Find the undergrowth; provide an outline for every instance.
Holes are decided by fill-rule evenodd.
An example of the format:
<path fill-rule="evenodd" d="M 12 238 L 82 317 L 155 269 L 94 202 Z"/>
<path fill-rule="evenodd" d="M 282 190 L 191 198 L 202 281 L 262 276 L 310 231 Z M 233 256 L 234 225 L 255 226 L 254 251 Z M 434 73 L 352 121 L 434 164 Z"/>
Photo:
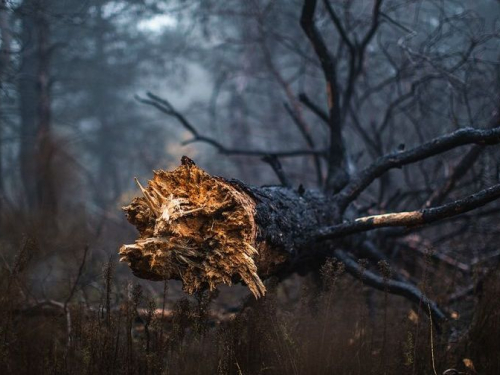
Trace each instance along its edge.
<path fill-rule="evenodd" d="M 28 243 L 10 266 L 3 269 L 1 281 L 0 334 L 0 373 L 7 374 L 401 374 L 440 374 L 447 369 L 454 368 L 463 373 L 500 374 L 500 306 L 498 273 L 494 273 L 485 281 L 470 330 L 462 332 L 454 342 L 449 340 L 449 330 L 440 335 L 431 330 L 431 324 L 424 312 L 425 306 L 412 306 L 400 298 L 368 289 L 359 281 L 345 274 L 342 263 L 330 261 L 322 267 L 320 283 L 305 279 L 287 283 L 267 282 L 268 296 L 257 301 L 250 297 L 242 301 L 239 310 L 231 313 L 214 311 L 211 306 L 218 293 L 200 292 L 193 298 L 183 298 L 166 308 L 169 297 L 167 282 L 161 295 L 152 295 L 139 286 L 116 278 L 112 260 L 103 268 L 99 301 L 93 304 L 70 301 L 62 305 L 54 301 L 41 301 L 28 307 L 23 301 L 22 281 L 30 260 Z M 367 264 L 360 262 L 360 273 Z"/>

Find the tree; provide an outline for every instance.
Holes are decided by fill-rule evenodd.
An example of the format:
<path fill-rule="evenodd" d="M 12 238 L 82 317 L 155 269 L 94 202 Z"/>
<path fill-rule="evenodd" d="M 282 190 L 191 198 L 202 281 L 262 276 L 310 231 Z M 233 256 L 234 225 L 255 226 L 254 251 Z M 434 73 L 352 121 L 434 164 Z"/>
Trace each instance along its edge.
<path fill-rule="evenodd" d="M 459 11 L 451 3 L 444 7 L 436 6 L 440 15 L 436 25 L 421 36 L 395 17 L 407 3 L 394 4 L 380 0 L 374 1 L 369 19 L 352 20 L 352 2 L 343 4 L 344 21 L 328 0 L 323 1 L 324 8 L 338 35 L 335 53 L 314 20 L 318 5 L 316 0 L 305 0 L 300 14 L 300 25 L 317 57 L 325 86 L 326 111 L 305 93 L 295 95 L 292 87 L 275 66 L 263 30 L 258 41 L 269 72 L 284 92 L 287 99 L 286 109 L 304 138 L 308 148 L 274 150 L 227 147 L 218 139 L 206 135 L 183 115 L 167 100 L 152 94 L 140 100 L 177 120 L 193 137 L 187 142 L 203 142 L 211 145 L 222 154 L 263 157 L 273 168 L 282 186 L 255 188 L 237 181 L 210 176 L 186 157 L 180 167 L 172 172 L 157 171 L 147 187 L 139 185 L 144 195 L 125 208 L 129 220 L 141 233 L 135 244 L 123 246 L 119 252 L 137 276 L 150 279 L 181 278 L 187 291 L 243 280 L 257 298 L 266 292 L 261 279 L 271 276 L 283 277 L 297 270 L 317 269 L 326 257 L 335 257 L 344 263 L 349 273 L 374 287 L 407 297 L 415 303 L 424 302 L 435 320 L 444 321 L 447 315 L 423 294 L 410 280 L 397 270 L 390 280 L 372 270 L 361 270 L 355 258 L 366 257 L 380 261 L 391 261 L 388 249 L 402 247 L 408 234 L 436 221 L 447 225 L 446 221 L 499 199 L 500 185 L 495 184 L 444 203 L 453 193 L 465 190 L 457 184 L 468 174 L 474 175 L 474 165 L 488 165 L 478 162 L 485 146 L 500 143 L 500 121 L 498 113 L 498 93 L 488 94 L 478 74 L 495 73 L 494 62 L 487 60 L 489 42 L 498 39 L 498 32 L 489 33 L 474 27 L 475 18 Z M 443 102 L 441 88 L 433 86 L 436 81 L 452 87 L 449 119 L 457 130 L 408 149 L 403 143 L 393 149 L 394 137 L 387 135 L 389 130 L 398 135 L 412 127 L 422 141 L 430 128 L 423 123 L 435 109 L 433 101 Z M 321 192 L 293 187 L 279 160 L 299 157 L 312 158 Z M 420 173 L 412 172 L 405 166 L 435 159 L 439 155 L 469 145 L 473 145 L 455 164 L 445 178 L 438 178 L 439 184 L 433 184 L 428 169 L 420 167 Z M 354 153 L 344 137 L 349 129 L 355 131 L 375 160 L 359 170 L 351 167 Z M 301 103 L 327 125 L 329 136 L 326 148 L 315 147 L 314 135 L 303 116 Z M 464 34 L 467 42 L 455 49 L 437 48 L 440 42 L 448 42 L 449 30 L 465 24 L 468 29 Z M 399 39 L 400 54 L 394 53 L 384 41 L 382 25 L 403 30 L 404 36 Z M 360 119 L 365 106 L 375 108 L 385 101 L 385 111 L 376 124 L 368 118 Z M 388 171 L 402 168 L 411 189 L 404 192 Z M 255 2 L 255 18 L 262 29 L 268 7 Z M 370 63 L 376 65 L 388 77 L 376 83 L 371 81 Z M 372 191 L 377 180 L 379 188 L 368 207 L 363 208 L 363 194 Z M 463 113 L 472 126 L 483 120 L 482 129 L 460 126 Z M 404 203 L 416 208 L 400 212 L 392 209 Z M 407 41 L 412 38 L 419 39 L 420 46 L 415 48 Z M 440 113 L 434 112 L 433 124 L 441 121 Z M 464 108 L 457 108 L 453 100 L 459 100 Z M 376 39 L 379 45 L 376 51 L 371 46 Z M 436 258 L 444 260 L 446 255 L 437 253 Z M 398 130 L 395 125 L 400 121 L 405 125 Z M 382 140 L 387 137 L 391 142 L 387 145 Z M 424 184 L 423 190 L 413 186 Z"/>
<path fill-rule="evenodd" d="M 20 43 L 22 50 L 20 55 L 18 84 L 20 119 L 20 138 L 19 159 L 22 183 L 25 191 L 26 203 L 31 209 L 50 212 L 56 216 L 58 209 L 58 197 L 55 174 L 56 166 L 54 162 L 57 148 L 53 137 L 52 90 L 53 78 L 52 65 L 53 53 L 56 46 L 52 38 L 51 18 L 56 5 L 54 1 L 24 0 L 16 11 L 21 21 Z"/>
<path fill-rule="evenodd" d="M 9 16 L 7 2 L 4 0 L 0 4 L 0 29 L 1 37 L 0 60 L 0 92 L 3 96 L 4 87 L 4 83 L 11 67 L 11 45 L 12 41 L 11 28 L 9 22 Z M 4 158 L 3 139 L 4 135 L 3 126 L 0 127 L 0 212 L 2 212 L 4 196 L 5 194 L 5 186 L 3 169 L 4 165 Z M 3 125 L 5 117 L 6 117 L 1 106 L 0 109 L 0 120 Z"/>
<path fill-rule="evenodd" d="M 21 6 L 21 45 L 24 47 L 21 54 L 19 88 L 19 98 L 21 119 L 20 132 L 20 137 L 22 140 L 19 151 L 19 156 L 21 176 L 26 199 L 28 206 L 33 207 L 37 207 L 36 194 L 36 175 L 35 168 L 37 137 L 37 107 L 38 99 L 36 83 L 37 71 L 36 36 L 35 24 L 36 10 L 34 1 L 24 1 Z"/>
<path fill-rule="evenodd" d="M 13 207 L 21 206 L 30 212 L 56 210 L 75 198 L 75 194 L 68 198 L 68 190 L 85 184 L 89 197 L 88 201 L 104 210 L 119 199 L 127 184 L 119 166 L 128 164 L 121 145 L 127 144 L 152 132 L 155 127 L 139 128 L 135 127 L 141 107 L 135 106 L 135 113 L 123 111 L 134 103 L 133 94 L 144 77 L 143 72 L 167 72 L 162 65 L 167 56 L 164 49 L 161 55 L 157 46 L 159 36 L 150 36 L 147 31 L 140 30 L 138 24 L 159 11 L 163 6 L 153 2 L 147 4 L 139 0 L 116 2 L 96 0 L 88 1 L 49 1 L 27 0 L 20 2 L 2 2 L 2 68 L 2 120 L 8 126 L 2 126 L 1 159 L 16 153 L 15 163 L 0 162 L 5 175 L 2 179 L 2 202 L 8 197 Z M 153 153 L 161 147 L 159 143 L 162 137 L 158 137 L 157 145 L 146 152 Z M 148 61 L 155 61 L 159 66 L 148 65 Z M 72 187 L 62 187 L 62 183 L 69 183 Z M 105 190 L 97 188 L 97 180 Z M 98 168 L 100 173 L 94 173 L 93 168 Z"/>
<path fill-rule="evenodd" d="M 78 145 L 78 157 L 74 158 L 85 180 L 86 202 L 92 206 L 96 206 L 104 213 L 117 202 L 130 184 L 126 176 L 128 168 L 147 170 L 151 168 L 150 160 L 160 156 L 164 133 L 161 128 L 155 124 L 138 127 L 137 123 L 142 119 L 142 109 L 134 102 L 134 94 L 142 84 L 141 80 L 147 81 L 149 77 L 158 74 L 167 75 L 171 72 L 164 66 L 166 61 L 174 61 L 182 55 L 176 51 L 175 44 L 161 50 L 158 43 L 173 40 L 180 44 L 184 35 L 174 32 L 151 36 L 137 25 L 160 12 L 164 5 L 153 2 L 146 3 L 140 0 L 129 0 L 118 2 L 103 0 L 94 0 L 76 7 L 81 20 L 63 23 L 57 39 L 64 46 L 56 53 L 54 63 L 58 71 L 57 80 L 60 92 L 73 92 L 73 97 L 62 96 L 55 98 L 55 106 L 61 122 L 71 124 L 74 136 L 84 138 Z M 144 149 L 137 149 L 131 154 L 132 144 L 139 139 L 149 139 L 149 146 Z M 157 134 L 153 139 L 149 134 Z"/>

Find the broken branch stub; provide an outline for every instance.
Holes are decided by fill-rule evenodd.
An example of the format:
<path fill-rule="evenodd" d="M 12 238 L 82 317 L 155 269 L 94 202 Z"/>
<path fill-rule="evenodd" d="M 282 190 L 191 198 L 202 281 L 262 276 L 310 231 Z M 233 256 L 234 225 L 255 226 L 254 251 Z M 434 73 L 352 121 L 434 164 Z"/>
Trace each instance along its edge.
<path fill-rule="evenodd" d="M 192 161 L 184 156 L 181 166 L 170 172 L 161 170 L 155 171 L 153 178 L 145 188 L 137 181 L 143 195 L 134 199 L 131 204 L 123 208 L 130 223 L 138 229 L 139 237 L 134 244 L 124 245 L 120 248 L 121 261 L 127 262 L 137 277 L 154 280 L 175 279 L 181 280 L 185 291 L 191 293 L 204 287 L 213 289 L 220 284 L 231 284 L 239 278 L 245 282 L 256 298 L 263 296 L 266 290 L 257 272 L 258 247 L 256 243 L 257 239 L 257 227 L 255 220 L 256 203 L 252 197 L 237 186 L 221 178 L 212 176 L 196 166 Z"/>

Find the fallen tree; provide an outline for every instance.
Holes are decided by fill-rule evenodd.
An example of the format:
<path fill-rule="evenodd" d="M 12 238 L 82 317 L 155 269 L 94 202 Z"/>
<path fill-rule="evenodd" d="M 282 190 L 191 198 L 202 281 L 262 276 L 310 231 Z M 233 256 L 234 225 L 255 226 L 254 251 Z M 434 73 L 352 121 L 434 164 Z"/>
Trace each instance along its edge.
<path fill-rule="evenodd" d="M 203 287 L 215 288 L 220 283 L 230 284 L 241 279 L 245 282 L 256 297 L 264 295 L 266 290 L 262 280 L 283 270 L 301 255 L 305 247 L 309 246 L 314 230 L 333 221 L 333 210 L 325 201 L 326 197 L 321 193 L 309 191 L 297 191 L 290 188 L 277 187 L 251 187 L 237 181 L 212 176 L 198 167 L 188 157 L 183 157 L 181 166 L 171 172 L 157 171 L 146 188 L 139 184 L 143 194 L 124 209 L 130 222 L 139 229 L 140 237 L 135 244 L 123 246 L 120 251 L 123 260 L 128 262 L 136 276 L 149 279 L 182 279 L 186 291 L 191 293 Z"/>
<path fill-rule="evenodd" d="M 422 301 L 430 306 L 438 320 L 445 320 L 445 314 L 413 285 L 401 280 L 389 281 L 371 273 L 360 274 L 356 269 L 354 261 L 340 249 L 351 249 L 361 246 L 366 239 L 362 235 L 353 238 L 351 235 L 383 227 L 415 227 L 452 217 L 482 206 L 500 197 L 500 184 L 442 206 L 425 208 L 418 211 L 384 214 L 359 218 L 346 222 L 343 217 L 347 207 L 372 181 L 390 169 L 421 160 L 466 144 L 490 145 L 500 143 L 500 127 L 488 130 L 465 129 L 440 137 L 414 149 L 385 156 L 352 178 L 348 184 L 335 195 L 282 186 L 262 187 L 251 187 L 239 181 L 209 175 L 187 157 L 182 157 L 181 166 L 171 172 L 155 171 L 153 178 L 145 188 L 137 181 L 143 195 L 124 208 L 128 219 L 138 229 L 140 236 L 135 244 L 125 245 L 120 249 L 121 260 L 127 262 L 136 276 L 152 280 L 181 279 L 188 294 L 207 287 L 214 290 L 221 282 L 229 285 L 242 279 L 257 298 L 264 295 L 266 290 L 262 280 L 273 275 L 281 276 L 321 264 L 325 257 L 333 256 L 346 263 L 348 271 L 373 286 L 404 296 L 417 303 Z"/>
<path fill-rule="evenodd" d="M 394 245 L 394 240 L 415 229 L 464 214 L 500 198 L 500 185 L 495 185 L 458 199 L 446 201 L 478 160 L 485 146 L 500 144 L 500 123 L 498 113 L 493 114 L 483 129 L 467 127 L 406 150 L 404 144 L 395 151 L 385 155 L 381 136 L 395 120 L 395 111 L 410 101 L 419 102 L 418 88 L 436 80 L 442 80 L 467 96 L 467 87 L 458 80 L 456 72 L 469 58 L 472 51 L 495 36 L 489 34 L 471 41 L 470 47 L 457 53 L 464 60 L 449 67 L 441 63 L 437 72 L 424 71 L 419 79 L 405 72 L 416 61 L 433 64 L 432 58 L 416 52 L 401 39 L 400 46 L 408 56 L 398 67 L 380 46 L 396 74 L 381 83 L 365 90 L 358 89 L 359 78 L 363 75 L 367 48 L 378 31 L 383 19 L 395 27 L 402 27 L 383 10 L 383 0 L 374 1 L 370 22 L 363 22 L 366 33 L 350 32 L 342 22 L 335 8 L 326 0 L 323 5 L 339 35 L 339 48 L 334 56 L 314 22 L 317 0 L 304 0 L 300 24 L 317 58 L 325 81 L 327 105 L 326 111 L 304 93 L 295 96 L 290 86 L 273 63 L 268 45 L 260 38 L 267 66 L 287 97 L 286 110 L 307 144 L 307 148 L 274 150 L 227 147 L 218 139 L 204 134 L 167 100 L 150 93 L 138 100 L 177 120 L 192 137 L 183 144 L 199 142 L 211 145 L 221 154 L 260 157 L 271 166 L 282 186 L 255 187 L 233 180 L 212 176 L 201 169 L 187 157 L 183 157 L 181 166 L 173 171 L 156 171 L 146 187 L 138 183 L 143 195 L 124 208 L 128 219 L 139 231 L 139 238 L 134 244 L 124 245 L 120 250 L 121 259 L 127 262 L 136 276 L 152 280 L 181 279 L 187 292 L 243 281 L 257 298 L 266 293 L 264 280 L 272 276 L 282 278 L 294 272 L 306 272 L 318 269 L 326 258 L 333 257 L 344 263 L 346 271 L 372 287 L 403 296 L 416 304 L 427 305 L 423 310 L 437 323 L 446 319 L 446 314 L 416 286 L 416 282 L 395 267 L 390 277 L 358 264 L 357 259 L 368 258 L 377 262 L 391 262 L 388 249 L 378 249 L 378 244 Z M 403 168 L 467 145 L 474 145 L 455 164 L 441 185 L 430 187 L 428 174 L 422 173 L 427 186 L 425 203 L 418 209 L 400 212 L 397 202 L 403 201 L 404 194 L 397 190 L 388 194 L 387 171 Z M 380 124 L 371 126 L 362 124 L 354 108 L 358 106 L 360 112 L 365 100 L 388 85 L 400 96 L 390 100 Z M 280 159 L 310 157 L 317 177 L 317 189 L 295 188 L 281 166 Z M 348 123 L 359 135 L 375 161 L 359 172 L 348 167 L 348 152 L 342 132 Z M 319 148 L 303 115 L 301 104 L 327 126 L 329 134 L 327 148 Z M 368 209 L 363 209 L 360 197 L 376 181 L 380 181 L 378 204 L 373 210 L 378 214 L 366 215 Z M 453 266 L 461 263 L 439 253 L 433 257 Z M 349 62 L 346 67 L 339 68 L 342 55 Z M 408 92 L 399 92 L 402 86 L 411 88 Z M 337 73 L 345 71 L 345 80 Z M 369 231 L 376 231 L 377 236 L 368 235 Z M 422 125 L 412 120 L 417 129 Z M 460 268 L 470 270 L 468 264 Z M 443 17 L 443 22 L 453 22 Z M 405 81 L 407 76 L 414 80 Z"/>

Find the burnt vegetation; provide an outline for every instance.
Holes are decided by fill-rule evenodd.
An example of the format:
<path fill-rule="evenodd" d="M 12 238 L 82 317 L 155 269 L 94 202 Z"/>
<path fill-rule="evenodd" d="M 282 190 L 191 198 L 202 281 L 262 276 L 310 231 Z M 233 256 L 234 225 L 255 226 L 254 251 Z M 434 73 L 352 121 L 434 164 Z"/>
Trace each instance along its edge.
<path fill-rule="evenodd" d="M 453 0 L 322 0 L 221 2 L 217 1 L 0 0 L 0 374 L 496 374 L 500 372 L 500 233 L 497 218 L 500 213 L 500 3 L 492 0 L 464 4 Z"/>

